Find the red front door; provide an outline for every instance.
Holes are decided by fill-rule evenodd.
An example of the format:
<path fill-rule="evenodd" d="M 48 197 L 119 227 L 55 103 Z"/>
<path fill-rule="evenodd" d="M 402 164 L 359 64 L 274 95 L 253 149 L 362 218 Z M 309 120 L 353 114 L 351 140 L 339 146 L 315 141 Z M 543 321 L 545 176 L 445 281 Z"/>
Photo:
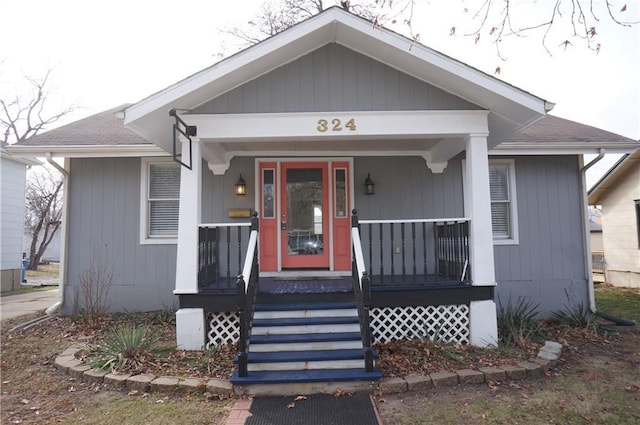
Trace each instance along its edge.
<path fill-rule="evenodd" d="M 351 270 L 350 219 L 350 161 L 336 161 L 286 162 L 259 162 L 260 198 L 259 202 L 260 220 L 260 270 L 265 271 L 277 271 L 281 269 L 318 269 L 340 271 Z"/>
<path fill-rule="evenodd" d="M 281 168 L 281 214 L 280 219 L 282 268 L 329 268 L 329 247 L 331 242 L 329 238 L 328 201 L 328 165 L 325 161 L 317 163 L 282 163 Z"/>

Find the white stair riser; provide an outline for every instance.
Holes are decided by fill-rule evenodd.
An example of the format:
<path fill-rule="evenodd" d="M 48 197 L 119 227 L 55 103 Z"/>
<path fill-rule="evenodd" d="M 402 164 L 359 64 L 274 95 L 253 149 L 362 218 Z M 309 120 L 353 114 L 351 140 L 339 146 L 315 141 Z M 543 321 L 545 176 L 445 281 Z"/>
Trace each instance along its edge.
<path fill-rule="evenodd" d="M 254 363 L 248 365 L 248 371 L 266 371 L 289 370 L 318 370 L 337 369 L 360 368 L 364 368 L 364 359 L 357 359 L 355 360 L 316 361 L 303 361 L 275 363 Z"/>
<path fill-rule="evenodd" d="M 360 328 L 359 324 L 355 323 L 353 324 L 336 324 L 300 325 L 286 326 L 260 327 L 253 326 L 252 331 L 252 335 L 261 335 L 304 334 L 319 333 L 342 332 L 360 332 Z"/>
<path fill-rule="evenodd" d="M 300 351 L 323 350 L 352 349 L 363 349 L 362 341 L 327 341 L 325 342 L 286 343 L 256 344 L 251 344 L 250 348 L 250 352 L 267 352 L 290 351 Z"/>
<path fill-rule="evenodd" d="M 258 311 L 254 312 L 254 319 L 268 319 L 285 318 L 328 317 L 358 317 L 358 313 L 356 309 L 334 309 L 330 310 L 302 310 L 280 311 Z"/>

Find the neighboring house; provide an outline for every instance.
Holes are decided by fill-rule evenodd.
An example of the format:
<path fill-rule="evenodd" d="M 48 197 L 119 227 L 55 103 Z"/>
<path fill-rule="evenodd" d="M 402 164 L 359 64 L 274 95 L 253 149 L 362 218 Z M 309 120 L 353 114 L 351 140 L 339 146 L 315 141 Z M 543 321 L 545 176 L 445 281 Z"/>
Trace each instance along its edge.
<path fill-rule="evenodd" d="M 19 158 L 8 153 L 5 149 L 7 145 L 3 144 L 0 148 L 0 231 L 0 268 L 1 292 L 20 288 L 21 279 L 23 236 L 25 213 L 26 167 L 39 163 L 33 160 Z"/>
<path fill-rule="evenodd" d="M 596 208 L 590 205 L 589 210 L 589 218 L 590 216 L 589 224 L 590 236 L 591 252 L 599 252 L 604 250 L 602 235 L 602 217 L 601 212 Z"/>
<path fill-rule="evenodd" d="M 351 338 L 356 325 L 357 346 L 366 350 L 370 319 L 374 341 L 423 336 L 483 346 L 497 342 L 497 304 L 524 297 L 544 314 L 589 300 L 592 288 L 587 266 L 588 243 L 587 216 L 582 154 L 598 152 L 601 147 L 624 153 L 636 149 L 639 142 L 546 114 L 553 104 L 335 7 L 185 79 L 133 105 L 104 112 L 35 137 L 14 150 L 63 157 L 68 172 L 63 240 L 64 296 L 62 311 L 69 315 L 82 299 L 79 277 L 90 265 L 92 255 L 101 255 L 114 270 L 109 304 L 112 310 L 152 310 L 178 302 L 176 318 L 178 346 L 191 349 L 240 338 L 240 364 L 249 358 L 249 378 L 268 380 L 283 379 L 288 374 L 262 375 L 256 369 L 286 369 L 283 358 L 316 363 L 288 352 L 271 364 L 257 347 L 312 346 Z M 357 311 L 340 312 L 355 301 Z M 368 278 L 372 286 L 370 303 L 366 292 Z M 175 144 L 180 164 L 171 159 Z M 258 307 L 253 303 L 256 280 Z M 248 356 L 244 347 L 251 334 Z"/>
<path fill-rule="evenodd" d="M 640 149 L 632 153 L 624 156 L 589 190 L 588 199 L 589 205 L 600 205 L 602 209 L 602 230 L 607 282 L 616 286 L 640 288 Z"/>

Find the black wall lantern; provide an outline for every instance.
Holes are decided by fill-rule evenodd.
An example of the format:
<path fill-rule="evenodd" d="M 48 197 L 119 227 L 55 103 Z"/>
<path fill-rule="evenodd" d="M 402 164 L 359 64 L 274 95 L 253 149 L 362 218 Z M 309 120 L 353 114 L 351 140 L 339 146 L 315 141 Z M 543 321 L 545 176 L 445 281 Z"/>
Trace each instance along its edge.
<path fill-rule="evenodd" d="M 245 195 L 246 193 L 246 184 L 240 173 L 240 176 L 238 180 L 235 185 L 235 194 L 238 195 Z"/>
<path fill-rule="evenodd" d="M 375 193 L 375 185 L 373 181 L 371 180 L 370 175 L 369 173 L 364 183 L 365 189 L 365 194 L 367 195 L 371 195 Z"/>

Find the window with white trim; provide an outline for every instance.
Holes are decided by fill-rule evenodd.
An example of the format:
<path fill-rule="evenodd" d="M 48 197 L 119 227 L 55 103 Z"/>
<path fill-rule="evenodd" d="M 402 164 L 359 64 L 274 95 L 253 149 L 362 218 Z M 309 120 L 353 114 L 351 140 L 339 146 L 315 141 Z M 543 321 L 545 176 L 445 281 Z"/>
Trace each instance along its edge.
<path fill-rule="evenodd" d="M 143 159 L 142 164 L 141 189 L 141 243 L 153 244 L 176 243 L 178 232 L 180 177 L 180 165 L 171 160 Z"/>
<path fill-rule="evenodd" d="M 514 161 L 511 159 L 506 160 L 500 159 L 489 161 L 489 172 L 491 204 L 492 226 L 494 243 L 499 244 L 518 244 L 517 211 L 515 184 L 515 172 Z"/>

